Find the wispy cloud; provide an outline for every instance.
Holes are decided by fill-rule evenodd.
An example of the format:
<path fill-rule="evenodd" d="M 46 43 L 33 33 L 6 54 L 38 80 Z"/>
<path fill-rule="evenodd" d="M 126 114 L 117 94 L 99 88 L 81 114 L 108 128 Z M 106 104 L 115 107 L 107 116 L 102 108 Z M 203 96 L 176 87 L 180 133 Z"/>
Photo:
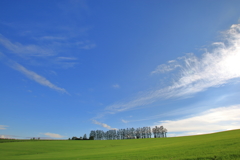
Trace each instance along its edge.
<path fill-rule="evenodd" d="M 111 86 L 116 89 L 120 88 L 120 85 L 119 84 L 115 84 Z"/>
<path fill-rule="evenodd" d="M 95 120 L 92 120 L 93 123 L 101 126 L 107 129 L 112 130 L 117 130 L 117 128 L 112 128 L 108 125 L 104 123 L 99 122 Z"/>
<path fill-rule="evenodd" d="M 66 40 L 66 38 L 65 37 L 57 36 L 44 36 L 37 39 L 44 40 L 50 40 L 48 41 L 57 40 Z"/>
<path fill-rule="evenodd" d="M 4 125 L 0 125 L 0 130 L 4 130 L 9 126 Z"/>
<path fill-rule="evenodd" d="M 96 47 L 96 44 L 91 42 L 87 40 L 88 41 L 80 41 L 75 43 L 75 46 L 76 44 L 79 48 L 83 49 L 88 50 L 92 49 Z"/>
<path fill-rule="evenodd" d="M 38 83 L 44 86 L 46 86 L 50 88 L 63 93 L 67 93 L 68 95 L 68 92 L 63 88 L 61 88 L 55 85 L 45 78 L 46 77 L 41 76 L 34 72 L 27 69 L 21 65 L 15 62 L 11 61 L 11 63 L 9 63 L 9 66 L 25 75 L 26 76 L 30 79 L 33 80 Z"/>
<path fill-rule="evenodd" d="M 129 121 L 122 119 L 121 121 L 124 123 L 128 123 Z"/>
<path fill-rule="evenodd" d="M 6 50 L 5 49 L 5 54 L 14 54 L 22 58 L 27 62 L 32 65 L 54 65 L 59 66 L 62 68 L 69 68 L 73 67 L 77 64 L 78 64 L 77 60 L 79 60 L 77 58 L 72 56 L 68 57 L 69 56 L 63 56 L 67 53 L 68 55 L 72 55 L 80 50 L 88 50 L 92 49 L 96 47 L 96 44 L 90 41 L 91 40 L 76 41 L 73 37 L 65 35 L 66 36 L 53 36 L 51 35 L 32 38 L 30 39 L 33 40 L 34 38 L 33 44 L 23 44 L 19 42 L 14 42 L 8 39 L 2 35 L 0 33 L 0 45 L 2 45 Z M 69 50 L 71 50 L 72 54 L 68 54 Z"/>
<path fill-rule="evenodd" d="M 24 45 L 18 42 L 13 42 L 6 38 L 2 35 L 0 33 L 0 45 L 4 46 L 7 50 L 6 51 L 7 54 L 12 53 L 21 57 L 26 61 L 26 60 L 31 64 L 35 64 L 33 65 L 39 64 L 44 65 L 48 64 L 49 65 L 56 65 L 66 69 L 74 66 L 79 63 L 76 61 L 79 60 L 75 57 L 59 56 L 60 54 L 63 55 L 67 52 L 69 48 L 77 50 L 81 49 L 88 50 L 94 48 L 96 45 L 88 40 L 84 41 L 76 42 L 70 42 L 70 36 L 68 41 L 65 41 L 67 38 L 59 36 L 44 36 L 39 38 L 35 38 L 35 40 L 40 41 L 38 40 L 42 41 L 35 44 L 30 44 Z"/>
<path fill-rule="evenodd" d="M 53 63 L 57 64 L 64 68 L 69 68 L 75 66 L 77 63 L 78 65 L 77 58 L 75 57 L 57 57 L 54 61 Z"/>
<path fill-rule="evenodd" d="M 213 49 L 210 51 L 205 53 L 199 58 L 193 54 L 187 54 L 186 56 L 180 57 L 175 60 L 169 61 L 168 64 L 164 64 L 157 67 L 151 74 L 163 73 L 169 71 L 179 68 L 178 72 L 175 73 L 175 77 L 172 84 L 164 88 L 160 88 L 149 92 L 146 92 L 132 100 L 127 102 L 116 103 L 107 107 L 106 106 L 106 110 L 114 113 L 123 111 L 153 103 L 161 99 L 166 99 L 174 97 L 178 97 L 191 96 L 195 93 L 201 92 L 211 87 L 218 87 L 227 83 L 231 80 L 236 78 L 240 78 L 240 62 L 240 24 L 236 24 L 229 27 L 231 28 L 224 33 L 224 42 L 217 42 L 213 43 Z"/>
<path fill-rule="evenodd" d="M 192 116 L 188 118 L 181 119 L 175 120 L 168 120 L 157 122 L 156 125 L 161 125 L 167 128 L 168 132 L 172 132 L 172 136 L 187 135 L 199 134 L 208 133 L 219 131 L 235 129 L 240 129 L 240 104 L 237 105 L 236 105 L 225 107 L 221 107 L 213 109 L 208 110 L 197 115 Z"/>
<path fill-rule="evenodd" d="M 182 66 L 178 64 L 176 60 L 172 60 L 167 62 L 169 63 L 167 64 L 162 64 L 158 66 L 157 67 L 154 71 L 151 72 L 151 74 L 155 74 L 168 72 L 173 70 L 179 67 L 180 67 Z"/>
<path fill-rule="evenodd" d="M 65 137 L 59 134 L 53 133 L 48 133 L 50 132 L 46 133 L 43 133 L 43 134 L 52 138 L 62 138 Z"/>
<path fill-rule="evenodd" d="M 6 48 L 12 52 L 19 55 L 20 56 L 26 56 L 24 55 L 31 56 L 49 56 L 53 55 L 53 51 L 47 48 L 42 47 L 35 45 L 21 45 L 23 44 L 16 42 L 17 43 L 13 43 L 9 40 L 0 34 L 0 44 L 1 44 Z"/>

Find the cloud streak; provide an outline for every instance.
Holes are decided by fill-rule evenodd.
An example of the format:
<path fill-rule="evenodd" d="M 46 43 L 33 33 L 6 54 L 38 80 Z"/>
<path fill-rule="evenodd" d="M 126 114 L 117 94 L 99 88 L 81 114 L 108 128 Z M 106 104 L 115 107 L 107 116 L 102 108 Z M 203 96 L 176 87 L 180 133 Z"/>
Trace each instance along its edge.
<path fill-rule="evenodd" d="M 21 45 L 23 44 L 16 42 L 18 43 L 13 43 L 6 38 L 0 34 L 0 44 L 1 44 L 6 48 L 12 52 L 19 55 L 20 56 L 26 55 L 31 56 L 49 56 L 53 55 L 53 51 L 52 50 L 37 46 L 38 45 Z"/>
<path fill-rule="evenodd" d="M 221 107 L 213 109 L 208 110 L 197 115 L 182 119 L 174 120 L 167 120 L 158 122 L 157 125 L 162 125 L 167 128 L 169 132 L 179 132 L 177 133 L 173 133 L 174 136 L 195 134 L 208 133 L 219 131 L 235 129 L 239 129 L 240 127 L 240 104 L 237 105 L 236 105 L 225 107 Z"/>
<path fill-rule="evenodd" d="M 45 78 L 46 77 L 41 76 L 34 72 L 27 69 L 21 65 L 15 62 L 11 61 L 12 62 L 8 65 L 12 68 L 20 72 L 26 76 L 30 79 L 44 86 L 46 86 L 57 91 L 68 94 L 68 92 L 63 88 L 61 88 L 55 85 Z"/>
<path fill-rule="evenodd" d="M 117 128 L 112 128 L 108 125 L 104 123 L 99 122 L 95 120 L 92 120 L 93 123 L 101 126 L 107 129 L 112 130 L 117 130 Z"/>
<path fill-rule="evenodd" d="M 128 123 L 129 121 L 122 119 L 121 121 L 124 123 Z"/>
<path fill-rule="evenodd" d="M 161 88 L 147 92 L 127 102 L 116 103 L 105 108 L 108 112 L 115 113 L 135 108 L 141 106 L 147 105 L 157 101 L 161 99 L 167 99 L 175 97 L 182 97 L 191 96 L 196 93 L 204 91 L 212 87 L 218 87 L 225 84 L 229 83 L 229 81 L 236 78 L 240 78 L 240 62 L 240 24 L 235 24 L 230 27 L 230 29 L 223 33 L 224 37 L 224 42 L 217 42 L 213 43 L 213 49 L 210 51 L 205 53 L 199 58 L 193 54 L 187 54 L 186 56 L 180 57 L 175 60 L 170 61 L 166 64 L 159 65 L 155 70 L 151 72 L 151 75 L 173 71 L 174 69 L 178 69 L 173 80 L 172 84 L 164 88 Z"/>
<path fill-rule="evenodd" d="M 49 133 L 45 133 L 43 134 L 52 138 L 62 138 L 65 137 L 59 134 L 53 133 L 51 133 L 47 132 Z"/>
<path fill-rule="evenodd" d="M 0 125 L 0 130 L 4 130 L 9 126 L 4 125 Z"/>

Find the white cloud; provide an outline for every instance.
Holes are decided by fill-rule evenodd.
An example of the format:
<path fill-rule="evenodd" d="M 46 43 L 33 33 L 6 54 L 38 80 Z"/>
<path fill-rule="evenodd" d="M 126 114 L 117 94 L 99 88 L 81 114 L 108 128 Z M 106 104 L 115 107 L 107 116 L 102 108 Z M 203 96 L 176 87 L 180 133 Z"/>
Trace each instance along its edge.
<path fill-rule="evenodd" d="M 168 132 L 171 132 L 172 136 L 189 135 L 208 133 L 219 131 L 235 129 L 240 129 L 240 104 L 237 105 L 217 108 L 208 110 L 197 115 L 187 118 L 175 120 L 168 120 L 157 122 L 156 125 L 165 126 L 168 130 Z M 180 132 L 181 133 L 176 133 L 176 132 Z"/>
<path fill-rule="evenodd" d="M 172 84 L 164 88 L 160 88 L 149 92 L 146 92 L 139 96 L 128 102 L 116 103 L 107 107 L 106 106 L 106 110 L 111 111 L 111 113 L 115 113 L 150 104 L 160 99 L 165 99 L 174 97 L 178 97 L 191 96 L 195 93 L 201 92 L 206 90 L 211 87 L 218 87 L 225 84 L 229 83 L 229 81 L 240 77 L 240 24 L 236 24 L 231 26 L 229 30 L 228 30 L 223 34 L 225 38 L 224 42 L 219 42 L 213 43 L 213 48 L 211 52 L 206 52 L 199 58 L 192 54 L 187 54 L 187 55 L 168 62 L 170 64 L 166 65 L 164 64 L 157 67 L 151 74 L 155 74 L 170 71 L 176 68 L 179 68 L 179 71 L 175 74 L 175 78 Z"/>
<path fill-rule="evenodd" d="M 4 125 L 0 125 L 0 130 L 5 130 L 7 126 L 8 127 L 9 126 Z"/>
<path fill-rule="evenodd" d="M 63 88 L 61 88 L 53 84 L 48 80 L 45 77 L 41 76 L 34 72 L 27 69 L 21 65 L 15 62 L 11 62 L 10 65 L 12 68 L 22 73 L 28 77 L 28 78 L 33 80 L 38 83 L 44 86 L 46 86 L 52 89 L 59 91 L 63 93 L 67 93 L 68 95 L 68 92 Z"/>
<path fill-rule="evenodd" d="M 121 87 L 117 84 L 115 84 L 111 86 L 116 89 L 120 88 Z"/>
<path fill-rule="evenodd" d="M 53 51 L 52 50 L 37 46 L 38 45 L 21 45 L 23 44 L 16 42 L 18 43 L 13 43 L 6 38 L 0 34 L 0 44 L 1 44 L 6 48 L 14 53 L 19 55 L 20 53 L 22 57 L 23 55 L 36 56 L 48 56 L 53 55 Z"/>
<path fill-rule="evenodd" d="M 199 135 L 212 133 L 216 133 L 216 131 L 211 131 L 213 132 L 209 131 L 204 131 L 200 132 L 179 132 L 171 133 L 167 134 L 167 137 L 175 137 L 184 136 Z"/>
<path fill-rule="evenodd" d="M 117 130 L 117 128 L 112 128 L 108 125 L 104 123 L 99 122 L 95 120 L 92 120 L 93 123 L 101 126 L 110 130 Z"/>
<path fill-rule="evenodd" d="M 0 138 L 13 138 L 13 136 L 9 135 L 0 135 Z"/>
<path fill-rule="evenodd" d="M 176 60 L 172 60 L 168 62 L 168 65 L 164 64 L 162 64 L 158 66 L 157 67 L 155 70 L 150 73 L 153 74 L 168 72 L 171 71 L 179 67 L 180 67 L 182 66 L 178 64 Z"/>
<path fill-rule="evenodd" d="M 6 135 L 0 135 L 0 138 L 8 138 L 4 136 Z"/>
<path fill-rule="evenodd" d="M 122 119 L 121 121 L 124 123 L 128 123 L 129 121 Z"/>
<path fill-rule="evenodd" d="M 43 134 L 52 138 L 62 138 L 65 137 L 59 134 L 53 133 L 51 133 L 47 132 L 49 133 L 45 133 Z"/>
<path fill-rule="evenodd" d="M 10 139 L 19 138 L 24 138 L 26 137 L 22 137 L 15 135 L 0 135 L 0 138 L 12 138 Z"/>

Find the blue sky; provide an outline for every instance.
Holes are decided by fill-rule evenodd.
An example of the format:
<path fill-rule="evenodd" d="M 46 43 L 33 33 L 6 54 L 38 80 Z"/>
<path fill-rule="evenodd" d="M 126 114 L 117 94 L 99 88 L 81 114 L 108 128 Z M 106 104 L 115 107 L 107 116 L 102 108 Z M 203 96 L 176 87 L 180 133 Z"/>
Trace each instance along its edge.
<path fill-rule="evenodd" d="M 79 137 L 98 129 L 104 130 L 161 125 L 168 129 L 168 136 L 175 136 L 199 134 L 240 128 L 240 102 L 239 98 L 240 90 L 240 9 L 239 11 L 240 1 L 234 0 L 205 0 L 197 1 L 185 0 L 181 1 L 135 0 L 130 1 L 126 0 L 120 1 L 106 0 L 100 1 L 94 0 L 88 1 L 68 0 L 70 1 L 57 0 L 47 1 L 15 0 L 11 1 L 0 0 L 0 101 L 0 138 L 28 138 L 33 137 L 65 139 L 74 136 Z"/>

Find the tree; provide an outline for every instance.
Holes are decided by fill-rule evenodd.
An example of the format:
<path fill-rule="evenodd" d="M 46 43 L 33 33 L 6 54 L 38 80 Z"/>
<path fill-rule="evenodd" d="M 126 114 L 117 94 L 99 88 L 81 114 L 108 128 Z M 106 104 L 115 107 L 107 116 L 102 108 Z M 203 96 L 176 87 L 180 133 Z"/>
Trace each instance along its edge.
<path fill-rule="evenodd" d="M 79 138 L 75 137 L 72 137 L 72 140 L 77 140 Z"/>
<path fill-rule="evenodd" d="M 94 136 L 90 136 L 89 139 L 90 140 L 94 140 Z"/>
<path fill-rule="evenodd" d="M 148 127 L 132 128 L 123 129 L 113 130 L 109 130 L 105 132 L 101 130 L 95 130 L 97 131 L 92 130 L 90 133 L 89 138 L 89 140 L 107 140 L 124 139 L 133 139 L 138 138 L 136 139 L 143 138 L 151 138 L 153 134 L 154 139 L 155 138 L 159 138 L 166 137 L 167 129 L 162 126 L 158 127 L 159 126 L 155 126 L 155 128 Z M 87 139 L 86 134 L 85 134 L 83 138 L 83 139 Z"/>
<path fill-rule="evenodd" d="M 95 131 L 91 131 L 89 137 L 90 140 L 90 137 L 93 137 L 93 140 L 96 139 L 96 132 Z"/>
<path fill-rule="evenodd" d="M 85 134 L 84 133 L 83 140 L 87 140 L 87 135 Z"/>

